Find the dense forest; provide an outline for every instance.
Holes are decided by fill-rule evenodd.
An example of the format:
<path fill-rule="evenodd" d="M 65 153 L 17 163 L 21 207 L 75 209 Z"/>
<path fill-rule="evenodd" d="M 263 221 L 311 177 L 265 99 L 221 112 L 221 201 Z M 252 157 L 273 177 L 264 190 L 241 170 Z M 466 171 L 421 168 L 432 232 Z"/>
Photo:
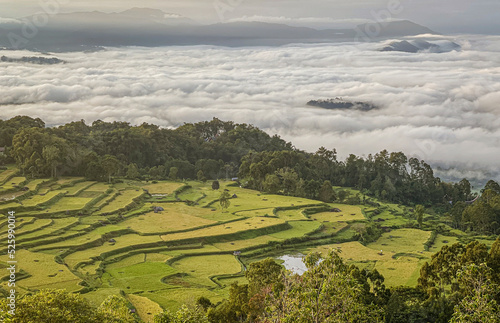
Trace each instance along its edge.
<path fill-rule="evenodd" d="M 448 213 L 453 219 L 453 225 L 461 230 L 489 234 L 500 234 L 500 186 L 495 181 L 489 181 L 479 196 L 473 192 L 469 181 L 464 179 L 457 183 L 446 183 L 435 177 L 431 166 L 424 161 L 407 157 L 404 153 L 383 151 L 365 158 L 351 155 L 345 160 L 338 160 L 336 151 L 321 147 L 316 153 L 308 153 L 296 148 L 276 135 L 271 136 L 251 125 L 222 121 L 215 118 L 211 121 L 183 125 L 176 129 L 165 129 L 146 123 L 136 127 L 124 122 L 109 123 L 98 120 L 89 125 L 83 121 L 73 122 L 57 127 L 46 127 L 44 121 L 24 116 L 20 116 L 0 122 L 0 147 L 5 147 L 6 154 L 0 155 L 0 164 L 16 163 L 24 175 L 32 178 L 63 175 L 84 176 L 92 180 L 109 181 L 115 176 L 146 180 L 177 179 L 213 180 L 221 178 L 238 178 L 242 186 L 272 193 L 311 198 L 329 202 L 334 200 L 351 204 L 360 204 L 368 196 L 373 196 L 382 200 L 397 203 L 430 207 L 442 214 Z M 334 192 L 331 185 L 357 188 L 363 195 L 351 196 L 345 191 Z"/>

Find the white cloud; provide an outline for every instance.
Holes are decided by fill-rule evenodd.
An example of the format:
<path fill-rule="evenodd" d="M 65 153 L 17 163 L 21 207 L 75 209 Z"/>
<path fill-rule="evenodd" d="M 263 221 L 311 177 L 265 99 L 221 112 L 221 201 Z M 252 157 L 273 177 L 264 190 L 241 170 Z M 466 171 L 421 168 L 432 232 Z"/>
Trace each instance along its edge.
<path fill-rule="evenodd" d="M 466 168 L 499 178 L 498 163 L 500 156 L 500 100 L 500 37 L 460 38 L 454 40 L 471 44 L 466 50 L 439 54 L 380 52 L 381 43 L 294 45 L 279 47 L 229 48 L 206 46 L 154 48 L 122 48 L 93 53 L 68 53 L 57 55 L 68 64 L 45 66 L 1 62 L 0 89 L 0 117 L 4 119 L 22 114 L 40 117 L 52 125 L 83 119 L 89 123 L 98 119 L 107 121 L 122 120 L 137 124 L 148 122 L 167 127 L 174 127 L 189 122 L 208 120 L 213 117 L 254 124 L 271 133 L 278 133 L 301 149 L 313 151 L 322 145 L 337 149 L 343 158 L 350 153 L 365 155 L 385 149 L 404 152 L 453 171 L 441 172 L 458 177 L 456 171 Z M 324 99 L 338 96 L 373 103 L 381 107 L 371 112 L 326 110 L 305 106 L 310 99 Z M 3 55 L 11 57 L 30 56 L 34 53 L 3 51 Z"/>

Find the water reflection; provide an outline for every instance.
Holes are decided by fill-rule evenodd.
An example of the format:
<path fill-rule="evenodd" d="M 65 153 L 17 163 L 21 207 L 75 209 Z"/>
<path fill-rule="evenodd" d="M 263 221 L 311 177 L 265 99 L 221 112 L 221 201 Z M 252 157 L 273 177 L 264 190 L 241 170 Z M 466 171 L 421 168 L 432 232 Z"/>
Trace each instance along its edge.
<path fill-rule="evenodd" d="M 276 258 L 283 261 L 283 265 L 286 269 L 291 271 L 294 273 L 301 275 L 307 270 L 306 266 L 303 260 L 304 255 L 300 254 L 296 254 L 298 255 L 286 255 Z"/>

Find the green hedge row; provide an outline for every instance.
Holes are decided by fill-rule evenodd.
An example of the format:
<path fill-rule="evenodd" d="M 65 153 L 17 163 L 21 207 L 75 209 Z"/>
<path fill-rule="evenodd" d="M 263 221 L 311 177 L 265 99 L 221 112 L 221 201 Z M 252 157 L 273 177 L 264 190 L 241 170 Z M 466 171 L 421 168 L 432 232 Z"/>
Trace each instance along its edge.
<path fill-rule="evenodd" d="M 177 200 L 180 200 L 179 195 L 188 190 L 192 188 L 192 186 L 187 184 L 178 188 L 173 192 L 174 196 Z"/>
<path fill-rule="evenodd" d="M 322 207 L 326 205 L 323 203 L 319 203 L 317 204 L 311 204 L 295 206 L 277 207 L 273 209 L 273 213 L 276 217 L 278 212 L 282 211 L 297 210 L 301 209 L 317 207 Z M 330 209 L 329 205 L 328 208 L 329 209 Z M 315 212 L 318 213 L 320 212 Z M 313 214 L 315 213 L 310 213 Z"/>
<path fill-rule="evenodd" d="M 425 251 L 429 251 L 430 248 L 434 243 L 437 237 L 438 233 L 437 231 L 432 231 L 430 236 L 428 240 L 424 243 L 424 249 Z"/>

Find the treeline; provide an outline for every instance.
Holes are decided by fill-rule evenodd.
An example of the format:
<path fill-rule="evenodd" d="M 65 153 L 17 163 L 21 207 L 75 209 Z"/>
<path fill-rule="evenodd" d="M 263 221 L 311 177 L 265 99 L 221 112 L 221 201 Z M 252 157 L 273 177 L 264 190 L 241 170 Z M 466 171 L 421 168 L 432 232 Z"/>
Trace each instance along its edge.
<path fill-rule="evenodd" d="M 500 234 L 500 185 L 494 181 L 490 180 L 481 192 L 481 196 L 473 201 L 465 202 L 460 201 L 454 204 L 449 213 L 453 221 L 454 227 L 467 232 L 480 232 L 486 234 Z"/>
<path fill-rule="evenodd" d="M 6 121 L 0 121 L 0 147 L 7 147 L 7 156 L 3 157 L 3 163 L 15 162 L 24 174 L 29 177 L 55 176 L 60 175 L 84 176 L 94 180 L 106 180 L 111 176 L 124 176 L 128 174 L 138 178 L 149 179 L 162 179 L 168 177 L 172 168 L 177 168 L 176 177 L 190 179 L 203 178 L 214 179 L 230 176 L 236 176 L 241 158 L 251 151 L 273 151 L 292 150 L 292 146 L 276 136 L 271 137 L 264 132 L 250 125 L 215 120 L 193 124 L 186 124 L 176 129 L 162 129 L 157 126 L 145 123 L 139 126 L 133 126 L 125 122 L 108 123 L 98 120 L 87 126 L 84 121 L 72 122 L 59 127 L 47 128 L 42 120 L 19 116 Z"/>
<path fill-rule="evenodd" d="M 72 122 L 59 127 L 47 128 L 42 120 L 19 116 L 6 121 L 0 121 L 0 146 L 7 147 L 7 155 L 2 162 L 15 161 L 25 176 L 33 177 L 65 175 L 83 176 L 95 180 L 107 180 L 112 176 L 125 176 L 130 178 L 151 179 L 183 178 L 188 179 L 213 179 L 239 177 L 243 184 L 251 188 L 277 193 L 315 198 L 319 198 L 321 186 L 326 182 L 332 185 L 357 188 L 366 194 L 397 203 L 435 205 L 474 199 L 470 183 L 466 180 L 454 184 L 446 183 L 435 177 L 432 168 L 426 163 L 415 158 L 409 158 L 400 152 L 389 153 L 385 151 L 363 158 L 351 155 L 344 161 L 339 161 L 335 150 L 320 149 L 315 153 L 308 153 L 297 149 L 277 136 L 271 136 L 250 125 L 222 121 L 215 118 L 211 121 L 184 125 L 176 129 L 162 129 L 157 126 L 145 123 L 139 126 L 132 126 L 128 123 L 96 121 L 87 126 L 84 121 Z"/>
<path fill-rule="evenodd" d="M 331 151 L 321 147 L 316 153 L 312 154 L 297 150 L 289 151 L 276 151 L 252 152 L 243 158 L 240 167 L 240 177 L 246 179 L 249 187 L 270 192 L 280 191 L 284 194 L 302 196 L 315 199 L 319 196 L 321 187 L 325 181 L 335 186 L 352 187 L 358 189 L 368 195 L 392 202 L 405 204 L 446 205 L 450 202 L 465 201 L 474 197 L 470 182 L 465 179 L 457 183 L 446 183 L 435 177 L 432 168 L 426 163 L 415 158 L 409 158 L 401 152 L 390 153 L 385 150 L 374 155 L 370 155 L 365 159 L 351 154 L 345 161 L 339 161 L 335 150 Z"/>

